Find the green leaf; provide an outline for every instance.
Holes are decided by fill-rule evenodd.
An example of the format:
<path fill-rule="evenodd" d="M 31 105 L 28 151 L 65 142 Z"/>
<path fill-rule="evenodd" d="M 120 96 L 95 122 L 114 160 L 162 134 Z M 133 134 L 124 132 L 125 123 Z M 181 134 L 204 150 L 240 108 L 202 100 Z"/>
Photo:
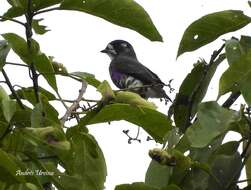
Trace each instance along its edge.
<path fill-rule="evenodd" d="M 219 87 L 219 91 L 218 96 L 220 96 L 226 93 L 231 91 L 234 92 L 241 91 L 242 94 L 244 98 L 249 105 L 251 105 L 251 92 L 249 87 L 251 82 L 251 63 L 250 65 L 251 59 L 251 51 L 249 51 L 249 52 L 243 55 L 233 64 L 231 64 L 229 68 L 225 71 L 221 77 Z"/>
<path fill-rule="evenodd" d="M 74 72 L 69 74 L 73 75 L 71 76 L 75 76 L 86 81 L 88 84 L 94 86 L 96 89 L 101 83 L 101 82 L 95 78 L 96 77 L 92 74 L 84 72 Z"/>
<path fill-rule="evenodd" d="M 142 182 L 135 182 L 137 183 L 129 184 L 124 184 L 116 186 L 115 190 L 158 190 L 158 188 L 155 188 L 146 184 Z"/>
<path fill-rule="evenodd" d="M 102 97 L 104 101 L 107 100 L 107 101 L 111 100 L 115 98 L 115 95 L 111 87 L 107 81 L 106 80 L 104 81 L 99 85 L 97 89 L 102 95 Z"/>
<path fill-rule="evenodd" d="M 242 48 L 246 54 L 251 48 L 251 37 L 250 36 L 246 36 L 242 35 L 240 41 L 240 45 L 241 43 Z"/>
<path fill-rule="evenodd" d="M 29 127 L 22 129 L 22 132 L 27 141 L 36 146 L 43 147 L 47 150 L 49 150 L 54 153 L 57 154 L 61 153 L 62 152 L 66 152 L 70 150 L 70 144 L 67 140 L 64 133 L 60 128 L 48 126 L 49 127 L 35 128 L 29 128 Z"/>
<path fill-rule="evenodd" d="M 239 60 L 240 56 L 245 53 L 244 52 L 244 51 L 239 41 L 239 40 L 232 38 L 234 39 L 227 40 L 225 43 L 225 48 L 227 60 L 229 64 L 229 65 Z"/>
<path fill-rule="evenodd" d="M 124 120 L 139 126 L 141 127 L 147 132 L 158 142 L 162 143 L 164 142 L 164 138 L 168 131 L 172 129 L 171 120 L 165 115 L 155 110 L 143 107 L 140 107 L 140 108 L 125 104 L 113 104 L 111 105 L 107 105 L 102 108 L 98 113 L 95 111 L 89 112 L 85 117 L 81 119 L 80 125 L 93 124 L 107 122 L 115 121 Z"/>
<path fill-rule="evenodd" d="M 147 13 L 139 4 L 132 0 L 121 0 L 117 1 L 111 0 L 91 0 L 87 1 L 79 0 L 64 0 L 61 5 L 61 9 L 66 10 L 75 10 L 80 11 L 96 16 L 100 17 L 110 22 L 123 27 L 129 28 L 141 34 L 147 38 L 153 41 L 163 41 L 161 36 L 154 25 L 150 17 Z"/>
<path fill-rule="evenodd" d="M 33 19 L 32 23 L 32 27 L 36 34 L 38 34 L 42 35 L 49 31 L 51 31 L 47 29 L 46 30 L 47 26 L 41 25 L 39 22 L 43 21 L 43 19 Z"/>
<path fill-rule="evenodd" d="M 10 47 L 5 40 L 0 40 L 0 70 L 2 69 L 5 64 L 6 59 L 8 54 L 10 50 Z"/>
<path fill-rule="evenodd" d="M 8 0 L 8 2 L 12 7 L 8 9 L 8 10 L 5 14 L 4 12 L 4 16 L 11 18 L 17 17 L 22 15 L 26 13 L 27 9 L 27 1 L 25 0 Z M 34 11 L 38 11 L 38 10 L 46 8 L 60 3 L 63 0 L 33 0 L 32 3 L 32 8 Z"/>
<path fill-rule="evenodd" d="M 192 147 L 199 148 L 205 147 L 217 137 L 226 133 L 231 128 L 231 124 L 239 118 L 238 114 L 236 112 L 225 109 L 220 106 L 215 102 L 208 102 L 204 103 L 199 106 L 198 115 L 198 119 L 192 126 L 188 128 L 185 134 L 190 142 Z"/>
<path fill-rule="evenodd" d="M 115 97 L 114 102 L 119 103 L 129 104 L 129 105 L 137 107 L 143 107 L 155 110 L 157 109 L 157 106 L 152 102 L 150 102 L 146 100 L 139 95 L 135 93 L 126 91 L 121 91 L 117 92 Z"/>
<path fill-rule="evenodd" d="M 222 35 L 231 32 L 238 30 L 250 23 L 251 19 L 247 16 L 242 13 L 244 12 L 237 10 L 227 10 L 225 11 L 217 12 L 206 15 L 195 21 L 187 28 L 183 35 L 182 39 L 180 43 L 178 52 L 177 57 L 186 52 L 194 51 L 195 50 L 213 41 Z"/>
<path fill-rule="evenodd" d="M 247 156 L 249 153 L 249 156 L 245 163 L 246 174 L 246 178 L 249 179 L 251 179 L 251 159 L 250 155 L 251 151 L 251 146 L 250 144 L 247 150 Z M 243 146 L 243 150 L 245 149 L 247 145 L 247 141 L 244 141 L 242 148 Z M 247 185 L 251 185 L 251 181 L 246 182 L 249 184 Z"/>
<path fill-rule="evenodd" d="M 56 174 L 50 177 L 53 182 L 58 189 L 67 190 L 77 190 L 82 189 L 95 190 L 104 189 L 104 184 L 107 173 L 106 168 L 105 160 L 102 151 L 93 136 L 81 132 L 77 130 L 72 132 L 70 138 L 71 146 L 71 150 L 68 154 L 61 158 L 61 164 L 66 170 L 63 174 L 54 166 L 49 165 L 45 165 L 40 162 L 41 167 L 42 167 L 47 171 L 52 171 Z"/>
<path fill-rule="evenodd" d="M 35 105 L 37 103 L 36 98 L 34 92 L 34 87 L 30 87 L 24 88 L 24 87 L 20 89 L 16 91 L 16 92 L 19 97 L 19 98 L 27 100 L 32 104 Z M 56 99 L 55 95 L 41 87 L 39 87 L 39 95 L 45 98 L 45 96 L 48 101 L 51 101 Z M 13 98 L 13 95 L 10 96 Z"/>
<path fill-rule="evenodd" d="M 10 122 L 16 111 L 16 109 L 17 105 L 15 101 L 6 99 L 3 99 L 1 103 L 2 103 L 2 105 L 3 113 L 7 122 Z"/>
<path fill-rule="evenodd" d="M 39 50 L 39 45 L 36 41 L 32 40 L 32 46 L 31 50 L 29 50 L 26 42 L 23 38 L 13 33 L 6 33 L 1 35 L 3 36 L 3 37 L 8 43 L 13 50 L 25 63 L 30 64 L 32 63 L 33 59 L 34 56 L 38 54 Z"/>
<path fill-rule="evenodd" d="M 13 156 L 7 153 L 1 149 L 0 150 L 0 161 L 1 159 L 0 166 L 0 181 L 2 181 L 6 182 L 10 184 L 16 183 L 20 183 L 25 182 L 25 177 L 21 175 L 16 175 L 16 172 L 21 169 L 20 168 L 16 163 Z"/>
<path fill-rule="evenodd" d="M 145 178 L 145 184 L 151 186 L 158 188 L 160 188 L 164 187 L 169 184 L 169 179 L 172 172 L 172 171 L 171 167 L 167 166 L 161 165 L 157 162 L 153 160 L 152 160 L 147 170 Z"/>
<path fill-rule="evenodd" d="M 0 86 L 0 98 L 1 102 L 3 100 L 9 100 L 9 96 L 8 95 L 2 86 Z"/>
<path fill-rule="evenodd" d="M 34 57 L 34 63 L 36 70 L 42 74 L 52 88 L 56 91 L 58 90 L 57 87 L 56 79 L 53 67 L 51 62 L 49 58 L 43 53 Z"/>
<path fill-rule="evenodd" d="M 194 117 L 197 112 L 197 109 L 199 104 L 202 100 L 206 94 L 207 90 L 212 78 L 213 77 L 218 66 L 224 59 L 224 57 L 223 57 L 219 60 L 221 61 L 216 62 L 210 66 L 203 60 L 198 61 L 195 65 L 192 71 L 186 77 L 182 83 L 180 87 L 179 92 L 176 97 L 173 106 L 172 105 L 174 112 L 174 120 L 176 125 L 180 130 L 181 132 L 185 132 L 186 129 L 189 125 L 188 121 Z"/>
<path fill-rule="evenodd" d="M 242 161 L 240 154 L 237 152 L 235 152 L 235 154 L 228 156 L 230 155 L 219 154 L 221 155 L 215 155 L 213 160 L 211 164 L 211 167 L 212 173 L 215 177 L 220 182 L 221 186 L 219 186 L 219 183 L 216 183 L 214 178 L 210 177 L 208 185 L 208 189 L 220 190 L 224 189 L 221 187 L 226 187 L 230 182 L 231 184 L 232 180 L 236 180 L 239 178 Z"/>

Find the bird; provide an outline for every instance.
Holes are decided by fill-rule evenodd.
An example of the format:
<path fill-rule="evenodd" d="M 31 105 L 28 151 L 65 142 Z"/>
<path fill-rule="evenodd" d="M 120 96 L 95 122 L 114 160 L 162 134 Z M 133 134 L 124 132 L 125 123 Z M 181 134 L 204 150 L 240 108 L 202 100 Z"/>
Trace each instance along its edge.
<path fill-rule="evenodd" d="M 164 99 L 167 104 L 168 101 L 172 102 L 171 98 L 167 95 L 163 88 L 166 84 L 162 82 L 158 75 L 153 72 L 148 68 L 139 62 L 133 47 L 129 42 L 122 40 L 114 40 L 109 43 L 101 52 L 106 54 L 110 57 L 111 61 L 109 67 L 109 73 L 112 81 L 119 89 L 123 89 L 139 94 L 142 98 L 146 99 L 151 98 L 157 98 Z"/>

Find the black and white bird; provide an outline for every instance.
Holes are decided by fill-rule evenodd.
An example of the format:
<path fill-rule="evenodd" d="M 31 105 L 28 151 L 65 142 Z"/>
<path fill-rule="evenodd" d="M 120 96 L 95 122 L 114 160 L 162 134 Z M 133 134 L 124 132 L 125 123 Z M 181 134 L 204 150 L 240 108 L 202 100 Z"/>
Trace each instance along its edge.
<path fill-rule="evenodd" d="M 113 82 L 119 89 L 127 89 L 130 91 L 137 93 L 142 97 L 146 99 L 151 98 L 156 98 L 165 99 L 166 102 L 171 101 L 171 100 L 164 90 L 165 83 L 162 82 L 158 76 L 149 69 L 140 63 L 137 58 L 134 50 L 131 44 L 126 41 L 122 40 L 116 40 L 109 43 L 105 49 L 100 52 L 105 53 L 111 58 L 111 62 L 109 68 L 110 75 Z"/>

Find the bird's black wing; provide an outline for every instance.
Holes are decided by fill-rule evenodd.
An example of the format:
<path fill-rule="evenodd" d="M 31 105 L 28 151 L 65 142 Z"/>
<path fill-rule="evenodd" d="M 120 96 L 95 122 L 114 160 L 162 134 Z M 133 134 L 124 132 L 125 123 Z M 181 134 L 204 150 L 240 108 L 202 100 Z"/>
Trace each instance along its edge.
<path fill-rule="evenodd" d="M 120 72 L 131 76 L 141 81 L 145 84 L 164 84 L 157 75 L 150 70 L 135 59 L 129 57 L 123 56 L 122 56 L 115 58 L 111 63 L 116 69 L 116 70 Z"/>

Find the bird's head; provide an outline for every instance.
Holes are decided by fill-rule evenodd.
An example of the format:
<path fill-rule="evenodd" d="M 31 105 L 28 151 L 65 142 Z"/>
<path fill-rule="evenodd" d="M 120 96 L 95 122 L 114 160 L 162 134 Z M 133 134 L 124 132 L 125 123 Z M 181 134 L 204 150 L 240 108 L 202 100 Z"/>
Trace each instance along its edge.
<path fill-rule="evenodd" d="M 118 56 L 121 55 L 127 56 L 131 57 L 136 58 L 136 55 L 133 48 L 131 44 L 126 41 L 122 40 L 114 40 L 107 45 L 105 49 L 100 52 L 105 53 L 112 59 L 113 59 Z"/>

